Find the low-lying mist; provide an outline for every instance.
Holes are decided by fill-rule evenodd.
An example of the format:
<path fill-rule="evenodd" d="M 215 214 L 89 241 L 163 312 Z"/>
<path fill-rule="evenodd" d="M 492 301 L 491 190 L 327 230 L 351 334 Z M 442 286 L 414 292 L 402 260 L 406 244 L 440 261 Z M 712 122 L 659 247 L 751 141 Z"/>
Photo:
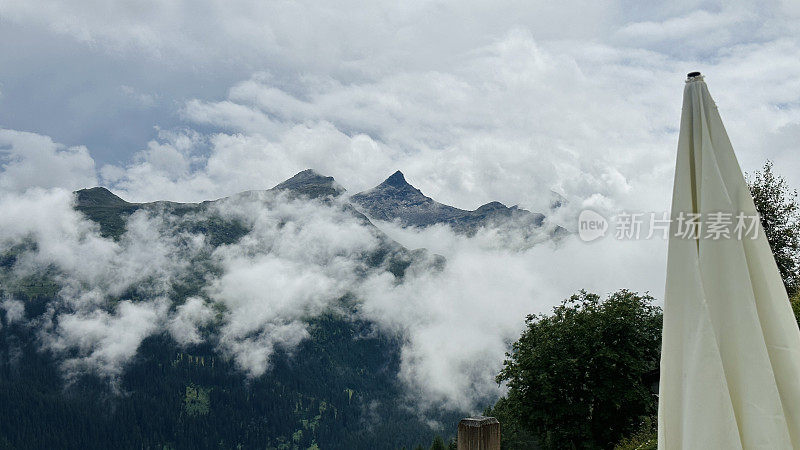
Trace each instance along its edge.
<path fill-rule="evenodd" d="M 126 219 L 125 232 L 116 239 L 102 236 L 99 226 L 74 209 L 73 193 L 59 189 L 34 189 L 19 193 L 4 193 L 0 198 L 0 251 L 8 261 L 1 282 L 6 323 L 21 322 L 36 330 L 39 348 L 55 357 L 66 380 L 88 373 L 99 375 L 114 385 L 145 338 L 166 333 L 182 346 L 210 343 L 248 377 L 262 377 L 270 370 L 270 358 L 277 348 L 290 351 L 308 337 L 308 320 L 330 310 L 357 315 L 403 341 L 399 379 L 407 388 L 408 400 L 424 407 L 479 411 L 487 400 L 503 393 L 493 380 L 511 343 L 518 337 L 527 314 L 546 312 L 568 294 L 582 288 L 607 291 L 621 287 L 638 288 L 637 274 L 646 274 L 651 268 L 631 266 L 626 286 L 606 280 L 613 267 L 623 267 L 605 259 L 606 247 L 614 244 L 616 258 L 625 258 L 624 243 L 610 240 L 588 245 L 569 237 L 532 246 L 521 236 L 484 229 L 469 238 L 442 225 L 425 228 L 405 228 L 384 221 L 373 226 L 351 208 L 345 198 L 313 200 L 267 191 L 237 195 L 179 214 L 168 203 L 139 209 Z M 29 315 L 12 292 L 33 277 L 52 281 L 56 294 L 40 315 Z M 430 252 L 416 255 L 400 277 L 370 258 L 394 244 L 393 240 L 408 249 L 426 248 Z M 217 243 L 196 224 L 212 223 L 241 227 L 244 233 L 230 243 Z M 340 310 L 340 299 L 353 296 L 357 306 L 351 311 Z M 434 264 L 433 253 L 445 256 L 445 264 Z M 642 246 L 631 246 L 629 252 L 640 252 Z"/>

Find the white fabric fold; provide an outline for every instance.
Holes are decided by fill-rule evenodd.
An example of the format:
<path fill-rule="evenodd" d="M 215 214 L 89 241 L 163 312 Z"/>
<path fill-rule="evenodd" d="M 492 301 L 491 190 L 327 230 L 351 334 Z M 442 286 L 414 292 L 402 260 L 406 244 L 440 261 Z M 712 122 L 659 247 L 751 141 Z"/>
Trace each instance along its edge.
<path fill-rule="evenodd" d="M 712 212 L 755 217 L 757 212 L 716 106 L 701 76 L 688 80 L 685 87 L 671 214 L 673 219 L 669 242 L 659 394 L 658 449 L 779 449 L 800 448 L 800 334 L 768 242 L 758 222 L 755 240 L 751 234 L 719 239 L 677 237 L 680 213 L 699 213 L 704 222 Z"/>

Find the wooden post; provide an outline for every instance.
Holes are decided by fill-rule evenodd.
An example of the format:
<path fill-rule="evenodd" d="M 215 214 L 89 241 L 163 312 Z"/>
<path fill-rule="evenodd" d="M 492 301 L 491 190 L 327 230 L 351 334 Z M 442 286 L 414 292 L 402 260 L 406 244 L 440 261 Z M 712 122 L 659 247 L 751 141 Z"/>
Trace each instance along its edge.
<path fill-rule="evenodd" d="M 459 423 L 458 427 L 457 450 L 500 450 L 500 441 L 501 437 L 499 421 L 493 417 L 478 416 L 462 419 Z"/>

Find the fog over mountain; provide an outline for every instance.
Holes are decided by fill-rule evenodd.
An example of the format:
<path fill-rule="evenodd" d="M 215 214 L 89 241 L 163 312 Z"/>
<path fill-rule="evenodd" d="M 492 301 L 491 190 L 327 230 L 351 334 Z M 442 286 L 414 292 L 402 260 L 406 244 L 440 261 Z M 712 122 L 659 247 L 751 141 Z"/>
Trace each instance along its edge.
<path fill-rule="evenodd" d="M 481 406 L 472 402 L 493 396 L 492 373 L 497 370 L 507 341 L 515 336 L 531 300 L 530 285 L 511 278 L 501 291 L 502 277 L 482 290 L 463 289 L 464 263 L 458 254 L 450 261 L 423 248 L 407 248 L 387 236 L 352 205 L 343 188 L 331 178 L 306 169 L 270 190 L 244 192 L 218 200 L 199 203 L 152 202 L 131 204 L 102 187 L 78 190 L 72 198 L 65 192 L 36 190 L 3 196 L 2 245 L 6 321 L 26 323 L 36 331 L 41 349 L 50 353 L 59 363 L 66 381 L 90 372 L 116 383 L 146 337 L 166 332 L 181 346 L 209 341 L 250 377 L 267 374 L 275 347 L 290 349 L 309 337 L 307 320 L 333 308 L 344 298 L 354 295 L 359 315 L 404 340 L 400 377 L 421 404 L 467 409 Z M 533 216 L 542 243 L 553 233 L 542 224 L 545 217 L 514 208 L 484 223 L 485 216 L 442 205 L 426 197 L 419 210 L 410 206 L 422 193 L 405 183 L 410 196 L 399 217 L 417 233 L 426 226 L 459 240 L 474 240 L 493 232 L 508 235 L 507 243 L 531 240 L 530 222 L 517 229 L 518 215 Z M 458 312 L 464 308 L 492 308 L 498 302 L 517 306 L 512 313 L 476 324 Z M 14 295 L 32 279 L 40 279 L 53 293 L 52 300 L 22 304 Z M 497 256 L 519 252 L 531 245 L 505 249 L 496 243 Z M 442 219 L 429 216 L 430 204 L 447 212 Z M 454 217 L 470 219 L 470 237 L 459 232 L 465 228 Z M 396 195 L 383 206 L 391 210 L 401 199 Z M 403 179 L 398 172 L 386 182 Z M 480 342 L 461 342 L 481 335 Z M 413 221 L 427 216 L 426 223 Z"/>

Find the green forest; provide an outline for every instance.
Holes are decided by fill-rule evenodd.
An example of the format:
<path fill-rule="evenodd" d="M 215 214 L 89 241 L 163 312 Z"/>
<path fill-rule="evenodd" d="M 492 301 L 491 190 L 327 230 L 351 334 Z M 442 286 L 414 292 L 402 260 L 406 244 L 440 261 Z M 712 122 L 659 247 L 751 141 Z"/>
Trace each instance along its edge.
<path fill-rule="evenodd" d="M 0 253 L 0 289 L 3 297 L 23 301 L 27 321 L 12 321 L 0 311 L 0 448 L 98 448 L 185 449 L 208 448 L 316 449 L 399 448 L 433 442 L 438 433 L 451 437 L 463 412 L 433 410 L 420 414 L 407 402 L 398 374 L 403 336 L 384 333 L 357 315 L 358 301 L 346 295 L 325 312 L 306 319 L 309 336 L 294 349 L 277 348 L 263 377 L 248 377 L 210 341 L 195 345 L 178 345 L 166 332 L 145 339 L 119 379 L 110 381 L 90 372 L 66 379 L 56 358 L 38 345 L 37 329 L 61 289 L 58 271 L 48 267 L 31 276 L 15 278 L 13 269 L 18 257 L 36 245 L 29 241 Z M 127 216 L 142 208 L 164 210 L 176 220 L 178 230 L 202 233 L 214 247 L 240 239 L 248 231 L 244 224 L 211 216 L 198 221 L 191 213 L 204 210 L 205 204 L 129 204 L 102 188 L 79 191 L 77 209 L 98 224 L 102 235 L 119 240 L 125 230 Z M 173 309 L 193 295 L 201 295 L 209 275 L 218 269 L 202 254 L 168 290 Z M 384 247 L 366 257 L 368 263 L 401 275 L 408 263 L 403 250 L 387 240 Z M 110 302 L 137 301 L 149 294 L 134 287 Z M 439 431 L 428 426 L 427 418 L 442 424 Z M 211 323 L 205 333 L 212 334 L 218 323 Z"/>

